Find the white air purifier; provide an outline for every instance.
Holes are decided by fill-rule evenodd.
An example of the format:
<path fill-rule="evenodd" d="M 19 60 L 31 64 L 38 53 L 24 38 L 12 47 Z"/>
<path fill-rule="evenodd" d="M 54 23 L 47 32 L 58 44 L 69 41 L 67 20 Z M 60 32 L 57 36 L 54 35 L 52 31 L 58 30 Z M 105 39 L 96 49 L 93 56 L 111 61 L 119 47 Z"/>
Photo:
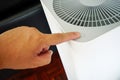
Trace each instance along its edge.
<path fill-rule="evenodd" d="M 68 78 L 68 80 L 120 80 L 120 26 L 120 0 L 41 0 L 42 5 L 51 29 L 52 33 L 58 33 L 71 32 L 75 31 L 81 33 L 81 38 L 67 42 L 57 45 L 58 50 L 64 67 Z"/>

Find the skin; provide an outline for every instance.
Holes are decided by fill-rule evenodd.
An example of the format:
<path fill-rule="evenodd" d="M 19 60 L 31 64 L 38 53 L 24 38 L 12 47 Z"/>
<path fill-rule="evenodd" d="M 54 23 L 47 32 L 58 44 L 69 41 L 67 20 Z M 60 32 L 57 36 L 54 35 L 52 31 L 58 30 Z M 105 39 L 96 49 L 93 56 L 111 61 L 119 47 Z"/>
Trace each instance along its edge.
<path fill-rule="evenodd" d="M 0 69 L 22 69 L 35 68 L 49 64 L 51 62 L 51 58 L 53 51 L 48 49 L 52 45 L 56 45 L 63 42 L 78 38 L 80 37 L 80 34 L 77 32 L 62 33 L 52 34 L 45 34 L 40 32 L 40 31 L 33 27 L 21 26 L 7 31 L 1 34 L 0 35 Z"/>

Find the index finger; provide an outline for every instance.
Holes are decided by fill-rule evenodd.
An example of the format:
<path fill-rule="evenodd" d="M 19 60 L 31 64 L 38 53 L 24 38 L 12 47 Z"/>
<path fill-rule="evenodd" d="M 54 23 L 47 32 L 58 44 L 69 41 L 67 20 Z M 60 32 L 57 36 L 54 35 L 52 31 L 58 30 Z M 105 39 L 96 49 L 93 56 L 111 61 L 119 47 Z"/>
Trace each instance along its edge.
<path fill-rule="evenodd" d="M 67 33 L 63 33 L 49 34 L 45 34 L 45 36 L 46 40 L 45 40 L 48 45 L 54 45 L 64 42 L 71 40 L 76 39 L 80 37 L 80 33 L 78 32 L 69 32 Z"/>

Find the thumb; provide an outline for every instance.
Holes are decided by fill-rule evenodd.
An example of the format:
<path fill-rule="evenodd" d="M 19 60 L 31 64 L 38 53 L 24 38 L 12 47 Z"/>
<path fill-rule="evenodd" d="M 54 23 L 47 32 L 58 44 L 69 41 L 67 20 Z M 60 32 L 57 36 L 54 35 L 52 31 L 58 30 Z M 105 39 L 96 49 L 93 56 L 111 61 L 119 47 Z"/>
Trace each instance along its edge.
<path fill-rule="evenodd" d="M 38 56 L 37 55 L 36 61 L 38 64 L 36 65 L 41 66 L 46 65 L 50 63 L 51 61 L 51 57 L 53 53 L 53 51 L 51 50 L 49 50 L 44 53 Z"/>
<path fill-rule="evenodd" d="M 43 40 L 47 43 L 46 44 L 50 45 L 54 45 L 67 41 L 74 39 L 76 39 L 80 37 L 80 33 L 76 32 L 70 32 L 66 33 L 62 33 L 50 34 L 45 34 L 46 36 L 45 35 L 46 40 Z"/>

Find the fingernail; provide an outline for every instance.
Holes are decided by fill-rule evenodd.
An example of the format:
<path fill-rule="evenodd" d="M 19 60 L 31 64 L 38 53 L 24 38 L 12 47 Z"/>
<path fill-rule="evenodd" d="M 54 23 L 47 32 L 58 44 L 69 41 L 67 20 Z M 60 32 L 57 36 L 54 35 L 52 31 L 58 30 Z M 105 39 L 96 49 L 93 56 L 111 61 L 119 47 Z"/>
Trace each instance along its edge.
<path fill-rule="evenodd" d="M 74 32 L 74 34 L 75 36 L 80 37 L 80 33 L 78 32 Z"/>
<path fill-rule="evenodd" d="M 54 51 L 50 50 L 51 55 L 54 53 L 52 52 Z"/>

